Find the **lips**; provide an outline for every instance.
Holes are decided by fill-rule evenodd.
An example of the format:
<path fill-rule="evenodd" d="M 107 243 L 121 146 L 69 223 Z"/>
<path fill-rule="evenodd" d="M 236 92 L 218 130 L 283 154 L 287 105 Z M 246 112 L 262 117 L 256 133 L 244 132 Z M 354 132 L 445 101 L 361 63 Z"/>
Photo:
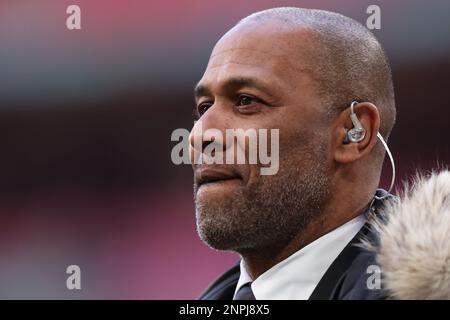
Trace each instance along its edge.
<path fill-rule="evenodd" d="M 195 177 L 198 187 L 205 184 L 222 182 L 224 181 L 236 179 L 242 179 L 234 170 L 228 170 L 216 168 L 201 167 L 195 170 Z"/>

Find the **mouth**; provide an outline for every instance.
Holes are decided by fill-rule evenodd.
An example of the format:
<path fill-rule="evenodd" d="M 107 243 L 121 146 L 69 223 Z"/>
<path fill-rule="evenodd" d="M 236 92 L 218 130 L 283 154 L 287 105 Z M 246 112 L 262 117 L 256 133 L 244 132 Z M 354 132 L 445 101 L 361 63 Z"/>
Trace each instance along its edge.
<path fill-rule="evenodd" d="M 207 185 L 223 183 L 234 180 L 243 180 L 236 172 L 222 169 L 210 168 L 203 167 L 196 170 L 195 173 L 195 178 L 198 188 Z"/>

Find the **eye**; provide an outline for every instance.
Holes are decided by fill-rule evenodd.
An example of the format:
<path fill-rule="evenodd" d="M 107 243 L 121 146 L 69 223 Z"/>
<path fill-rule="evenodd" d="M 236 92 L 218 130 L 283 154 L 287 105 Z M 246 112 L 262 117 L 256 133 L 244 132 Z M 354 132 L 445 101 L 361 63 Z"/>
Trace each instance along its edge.
<path fill-rule="evenodd" d="M 238 106 L 243 106 L 250 105 L 258 101 L 257 99 L 251 96 L 247 95 L 239 95 L 237 103 Z"/>
<path fill-rule="evenodd" d="M 200 117 L 201 116 L 212 106 L 212 103 L 210 102 L 204 102 L 197 106 L 197 110 Z"/>

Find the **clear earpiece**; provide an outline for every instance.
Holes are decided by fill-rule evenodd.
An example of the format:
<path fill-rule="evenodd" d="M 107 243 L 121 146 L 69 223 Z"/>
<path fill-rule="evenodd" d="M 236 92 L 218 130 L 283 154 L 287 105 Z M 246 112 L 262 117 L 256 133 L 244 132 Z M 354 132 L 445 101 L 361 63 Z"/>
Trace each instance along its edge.
<path fill-rule="evenodd" d="M 365 132 L 365 130 L 362 126 L 355 112 L 354 111 L 354 106 L 359 102 L 353 101 L 350 106 L 351 110 L 350 118 L 351 118 L 354 128 L 351 129 L 347 131 L 347 139 L 345 139 L 349 142 L 353 142 L 354 143 L 362 141 L 365 137 L 366 130 Z"/>
<path fill-rule="evenodd" d="M 350 115 L 354 128 L 347 131 L 346 138 L 344 142 L 348 143 L 349 142 L 353 142 L 353 143 L 362 141 L 364 139 L 366 131 L 362 126 L 354 110 L 354 106 L 359 102 L 353 101 L 350 106 L 351 110 L 351 114 Z M 378 131 L 377 136 L 387 153 L 391 163 L 392 173 L 391 182 L 390 186 L 388 190 L 388 195 L 392 191 L 395 182 L 396 174 L 395 162 L 392 154 L 386 142 L 380 133 Z M 374 196 L 378 200 L 382 200 L 387 196 L 381 197 Z"/>

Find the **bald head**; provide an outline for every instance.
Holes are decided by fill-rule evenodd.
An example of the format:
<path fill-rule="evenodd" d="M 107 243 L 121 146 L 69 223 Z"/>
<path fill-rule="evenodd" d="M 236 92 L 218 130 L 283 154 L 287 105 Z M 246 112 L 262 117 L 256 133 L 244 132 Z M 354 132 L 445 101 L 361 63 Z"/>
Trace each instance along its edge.
<path fill-rule="evenodd" d="M 395 121 L 395 105 L 393 85 L 390 66 L 386 56 L 380 44 L 371 32 L 355 20 L 336 13 L 320 10 L 287 7 L 270 9 L 255 13 L 243 19 L 237 24 L 237 28 L 253 27 L 275 22 L 284 28 L 292 28 L 293 31 L 297 30 L 300 34 L 309 33 L 309 41 L 305 41 L 305 37 L 298 36 L 297 39 L 301 47 L 298 58 L 304 61 L 305 69 L 309 71 L 316 89 L 329 115 L 333 117 L 349 106 L 351 100 L 372 102 L 378 107 L 381 119 L 380 132 L 384 137 L 388 137 Z"/>

